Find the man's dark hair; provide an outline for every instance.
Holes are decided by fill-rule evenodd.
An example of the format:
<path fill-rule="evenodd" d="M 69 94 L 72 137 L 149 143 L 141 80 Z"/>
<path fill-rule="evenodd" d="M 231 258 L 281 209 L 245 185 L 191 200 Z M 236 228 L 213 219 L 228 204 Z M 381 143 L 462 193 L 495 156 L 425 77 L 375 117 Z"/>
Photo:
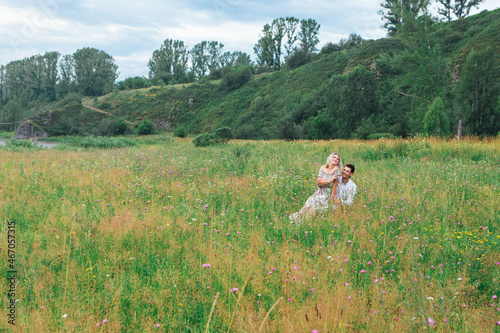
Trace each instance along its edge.
<path fill-rule="evenodd" d="M 346 164 L 345 166 L 350 168 L 352 174 L 353 173 L 355 172 L 355 168 L 354 165 L 350 164 Z"/>

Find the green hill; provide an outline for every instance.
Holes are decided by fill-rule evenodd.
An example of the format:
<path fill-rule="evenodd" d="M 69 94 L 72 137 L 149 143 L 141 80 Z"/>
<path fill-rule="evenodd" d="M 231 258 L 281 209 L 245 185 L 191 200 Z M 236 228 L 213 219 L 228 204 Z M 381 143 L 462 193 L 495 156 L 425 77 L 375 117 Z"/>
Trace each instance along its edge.
<path fill-rule="evenodd" d="M 387 135 L 405 136 L 422 132 L 424 117 L 433 99 L 439 96 L 443 98 L 449 126 L 443 133 L 455 130 L 459 120 L 464 120 L 465 133 L 495 135 L 500 129 L 499 83 L 498 66 L 500 58 L 500 9 L 481 13 L 461 20 L 434 24 L 432 32 L 426 35 L 430 40 L 429 45 L 418 45 L 418 36 L 403 36 L 366 41 L 348 50 L 329 52 L 327 46 L 309 63 L 294 69 L 284 69 L 245 78 L 245 69 L 231 72 L 232 82 L 226 77 L 216 81 L 203 80 L 197 83 L 156 87 L 126 91 L 118 91 L 87 101 L 83 104 L 107 111 L 107 115 L 90 109 L 70 98 L 60 102 L 38 107 L 42 114 L 54 113 L 53 121 L 47 130 L 50 134 L 59 134 L 71 127 L 73 133 L 86 134 L 112 114 L 134 124 L 147 117 L 161 130 L 173 130 L 182 124 L 192 134 L 203 133 L 222 126 L 229 126 L 238 139 L 262 139 L 333 138 L 342 136 L 338 130 L 338 126 L 348 126 L 351 137 L 366 138 Z M 479 110 L 491 123 L 489 128 L 475 124 L 477 117 L 465 107 L 468 103 L 460 92 L 465 88 L 460 82 L 472 50 L 479 53 L 489 51 L 481 56 L 492 58 L 494 69 L 489 78 L 488 109 Z M 358 104 L 367 96 L 368 81 L 363 83 L 359 94 L 351 94 L 356 88 L 353 84 L 359 81 L 367 70 L 375 80 L 370 95 L 375 104 L 369 113 L 356 109 L 366 107 Z M 349 74 L 358 66 L 362 67 L 358 78 Z M 355 118 L 350 126 L 340 120 L 348 117 Z"/>

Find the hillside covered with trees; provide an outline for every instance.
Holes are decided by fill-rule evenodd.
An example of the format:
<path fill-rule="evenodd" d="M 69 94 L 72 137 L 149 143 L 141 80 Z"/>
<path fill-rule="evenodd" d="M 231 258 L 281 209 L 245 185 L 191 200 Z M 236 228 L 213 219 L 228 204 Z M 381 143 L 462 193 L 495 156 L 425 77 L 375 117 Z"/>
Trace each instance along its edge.
<path fill-rule="evenodd" d="M 70 55 L 61 56 L 56 51 L 9 63 L 0 67 L 0 123 L 18 122 L 33 117 L 50 135 L 110 135 L 125 134 L 133 130 L 132 125 L 149 118 L 158 129 L 195 134 L 208 132 L 220 127 L 230 127 L 235 138 L 248 139 L 318 139 L 351 138 L 365 139 L 392 136 L 409 136 L 419 134 L 445 136 L 455 133 L 461 120 L 464 134 L 487 136 L 499 135 L 500 127 L 500 9 L 467 17 L 471 6 L 478 5 L 474 1 L 462 2 L 441 1 L 440 20 L 429 13 L 429 1 L 384 1 L 381 12 L 389 37 L 376 40 L 365 40 L 353 33 L 346 39 L 317 48 L 320 25 L 313 19 L 279 18 L 265 25 L 254 47 L 256 62 L 247 53 L 226 51 L 221 43 L 214 41 L 202 41 L 189 50 L 183 41 L 166 39 L 149 60 L 149 78 L 135 77 L 116 83 L 118 69 L 111 56 L 97 49 L 83 48 Z"/>

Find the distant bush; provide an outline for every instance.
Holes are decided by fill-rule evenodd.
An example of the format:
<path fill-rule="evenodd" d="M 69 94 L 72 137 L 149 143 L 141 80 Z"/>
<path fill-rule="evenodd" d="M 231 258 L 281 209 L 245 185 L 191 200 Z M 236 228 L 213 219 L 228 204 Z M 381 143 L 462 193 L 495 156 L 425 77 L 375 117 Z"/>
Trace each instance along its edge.
<path fill-rule="evenodd" d="M 222 78 L 221 87 L 222 90 L 229 91 L 236 89 L 242 86 L 246 83 L 250 81 L 252 77 L 252 71 L 249 66 L 238 69 L 233 69 L 225 74 Z"/>
<path fill-rule="evenodd" d="M 100 103 L 96 106 L 100 109 L 104 110 L 108 110 L 113 108 L 113 105 L 111 103 L 104 101 Z"/>
<path fill-rule="evenodd" d="M 139 124 L 137 127 L 137 134 L 140 135 L 150 135 L 154 134 L 155 130 L 153 122 L 152 122 L 148 119 L 143 119 Z"/>
<path fill-rule="evenodd" d="M 102 136 L 114 136 L 131 134 L 132 130 L 131 129 L 124 119 L 116 117 L 109 117 L 102 120 L 99 124 L 93 131 L 95 135 Z"/>
<path fill-rule="evenodd" d="M 213 135 L 213 133 L 209 132 L 208 133 L 204 133 L 196 136 L 193 140 L 194 145 L 197 147 L 204 147 L 209 146 L 214 144 Z"/>
<path fill-rule="evenodd" d="M 287 117 L 283 118 L 278 127 L 281 135 L 281 138 L 287 140 L 297 140 L 301 138 L 301 127 L 294 123 L 294 122 L 290 117 Z"/>
<path fill-rule="evenodd" d="M 137 89 L 150 87 L 154 84 L 153 83 L 152 81 L 144 77 L 143 77 L 135 76 L 137 77 L 128 78 L 123 81 L 118 82 L 117 85 L 120 90 L 124 90 Z"/>
<path fill-rule="evenodd" d="M 183 125 L 179 125 L 174 131 L 174 135 L 177 137 L 183 138 L 187 137 L 188 133 L 186 127 Z"/>
<path fill-rule="evenodd" d="M 313 61 L 315 56 L 311 53 L 305 51 L 301 49 L 295 49 L 293 53 L 289 55 L 285 63 L 285 67 L 289 69 L 295 69 Z"/>
<path fill-rule="evenodd" d="M 70 144 L 74 146 L 86 148 L 121 148 L 126 147 L 133 146 L 137 145 L 137 142 L 131 139 L 125 138 L 115 138 L 103 137 L 89 136 L 87 137 L 76 137 L 69 140 Z"/>
<path fill-rule="evenodd" d="M 217 129 L 214 132 L 215 139 L 219 141 L 221 141 L 217 143 L 225 143 L 231 139 L 233 138 L 233 134 L 231 128 L 227 127 L 221 127 Z"/>
<path fill-rule="evenodd" d="M 5 142 L 5 146 L 8 148 L 15 150 L 20 149 L 18 148 L 24 149 L 28 149 L 39 148 L 36 143 L 34 143 L 29 140 L 18 140 L 13 138 Z"/>
<path fill-rule="evenodd" d="M 204 147 L 213 145 L 218 144 L 222 144 L 226 143 L 233 137 L 232 130 L 228 127 L 222 127 L 217 129 L 210 132 L 204 133 L 197 136 L 193 139 L 193 143 L 194 143 L 196 147 Z"/>

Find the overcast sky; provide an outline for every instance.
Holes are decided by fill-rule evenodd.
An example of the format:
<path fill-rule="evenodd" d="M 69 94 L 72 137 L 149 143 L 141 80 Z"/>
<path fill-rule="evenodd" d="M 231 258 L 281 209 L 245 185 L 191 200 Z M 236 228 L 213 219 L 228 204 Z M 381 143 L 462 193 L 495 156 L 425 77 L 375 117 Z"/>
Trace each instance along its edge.
<path fill-rule="evenodd" d="M 360 35 L 365 39 L 377 39 L 385 36 L 385 30 L 381 28 L 382 21 L 378 13 L 382 0 L 249 0 L 149 0 L 135 1 L 113 0 L 0 0 L 0 64 L 51 51 L 59 51 L 62 55 L 71 54 L 80 48 L 93 47 L 104 51 L 113 56 L 120 72 L 119 80 L 134 76 L 148 76 L 147 63 L 154 50 L 158 49 L 164 39 L 178 39 L 184 41 L 189 49 L 203 40 L 218 41 L 224 44 L 224 51 L 244 51 L 254 59 L 253 46 L 257 41 L 264 25 L 279 17 L 293 16 L 300 19 L 314 18 L 321 26 L 319 33 L 319 48 L 328 42 L 336 42 L 352 33 Z M 492 10 L 500 7 L 500 0 L 486 0 L 475 13 L 485 9 Z"/>

